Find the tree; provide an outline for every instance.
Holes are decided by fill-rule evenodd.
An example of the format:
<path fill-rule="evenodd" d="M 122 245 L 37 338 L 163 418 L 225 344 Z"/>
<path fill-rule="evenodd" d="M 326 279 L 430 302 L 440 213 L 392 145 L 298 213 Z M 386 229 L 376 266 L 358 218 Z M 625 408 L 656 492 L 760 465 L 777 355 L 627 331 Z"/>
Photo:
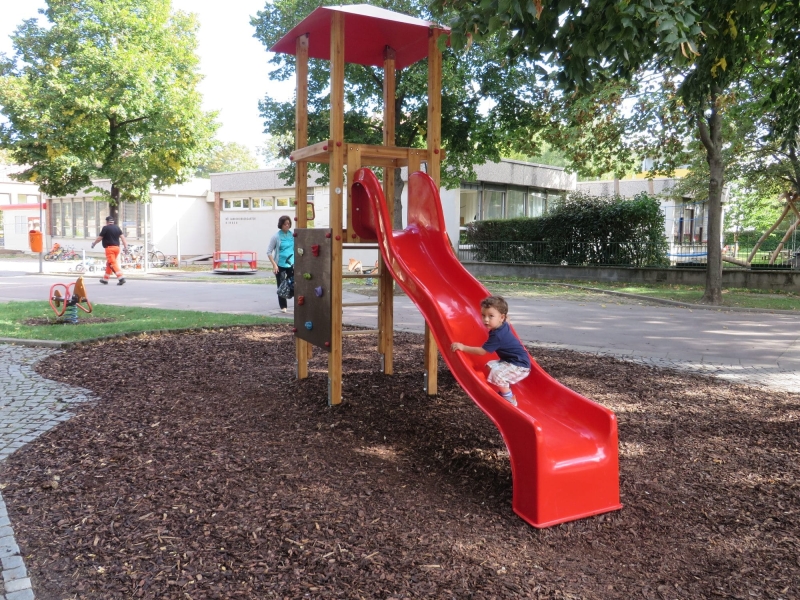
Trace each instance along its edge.
<path fill-rule="evenodd" d="M 511 54 L 539 63 L 542 75 L 555 81 L 560 88 L 576 96 L 590 96 L 597 86 L 616 79 L 631 81 L 637 73 L 663 73 L 677 83 L 671 99 L 674 108 L 681 111 L 705 151 L 709 174 L 708 183 L 709 226 L 708 265 L 704 302 L 715 304 L 721 303 L 721 249 L 718 243 L 721 231 L 721 200 L 724 178 L 722 126 L 728 91 L 735 82 L 753 73 L 753 65 L 760 61 L 779 24 L 791 31 L 796 29 L 791 20 L 796 11 L 781 11 L 781 6 L 789 2 L 755 3 L 744 0 L 662 0 L 658 2 L 618 2 L 611 0 L 588 3 L 578 0 L 525 1 L 519 0 L 485 0 L 476 6 L 471 0 L 434 0 L 434 7 L 443 13 L 454 14 L 452 42 L 456 47 L 463 47 L 486 36 L 501 34 Z"/>
<path fill-rule="evenodd" d="M 12 37 L 16 54 L 15 60 L 5 59 L 0 67 L 0 108 L 9 122 L 0 126 L 0 146 L 8 149 L 16 162 L 28 166 L 16 178 L 37 183 L 45 194 L 56 196 L 72 194 L 85 187 L 108 199 L 114 216 L 121 201 L 148 201 L 151 186 L 159 188 L 186 180 L 207 151 L 215 128 L 213 113 L 202 113 L 195 37 L 197 26 L 194 16 L 179 12 L 170 14 L 170 0 L 48 0 L 48 8 L 42 11 L 49 23 L 41 26 L 34 20 L 24 21 Z M 93 185 L 96 179 L 111 179 L 110 193 Z"/>
<path fill-rule="evenodd" d="M 459 55 L 446 48 L 443 53 L 442 146 L 447 153 L 442 172 L 442 185 L 453 187 L 463 179 L 475 179 L 474 164 L 500 160 L 501 152 L 517 147 L 528 133 L 517 127 L 508 127 L 509 120 L 502 114 L 522 107 L 514 101 L 514 83 L 528 77 L 506 61 L 502 53 L 490 40 L 468 55 Z M 349 64 L 345 68 L 346 96 L 345 129 L 350 143 L 382 144 L 382 69 Z M 403 147 L 424 147 L 427 122 L 427 64 L 421 61 L 398 72 L 396 80 L 395 113 L 395 145 Z M 272 47 L 283 35 L 320 4 L 313 0 L 276 0 L 265 7 L 252 22 L 256 29 L 256 37 L 268 48 Z M 309 145 L 327 139 L 329 134 L 329 65 L 327 61 L 311 60 L 309 64 Z M 259 105 L 267 130 L 280 149 L 270 151 L 270 159 L 286 159 L 294 149 L 294 138 L 287 134 L 294 131 L 295 111 L 293 102 L 280 103 L 267 96 Z M 426 5 L 420 0 L 380 1 L 374 5 L 413 16 L 430 19 Z M 277 67 L 270 76 L 277 81 L 294 78 L 294 56 L 278 54 L 270 61 Z M 395 226 L 399 226 L 402 214 L 400 169 L 395 169 Z M 527 114 L 525 121 L 531 131 L 542 118 L 540 114 Z M 284 180 L 293 181 L 294 168 L 290 167 L 283 173 Z M 327 165 L 320 165 L 319 171 L 327 174 Z"/>
<path fill-rule="evenodd" d="M 234 142 L 224 142 L 216 141 L 211 150 L 207 160 L 197 168 L 195 173 L 197 177 L 208 177 L 210 173 L 233 172 L 255 170 L 259 167 L 257 160 L 249 148 L 241 144 Z"/>

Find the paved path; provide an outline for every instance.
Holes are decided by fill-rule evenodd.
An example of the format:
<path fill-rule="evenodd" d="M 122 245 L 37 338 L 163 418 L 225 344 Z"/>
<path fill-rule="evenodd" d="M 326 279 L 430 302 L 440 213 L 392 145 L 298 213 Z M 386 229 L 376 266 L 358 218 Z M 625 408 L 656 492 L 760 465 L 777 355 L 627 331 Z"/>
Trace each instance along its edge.
<path fill-rule="evenodd" d="M 551 299 L 510 299 L 510 318 L 522 339 L 532 344 L 607 355 L 646 364 L 708 374 L 734 381 L 789 391 L 800 391 L 800 315 L 740 312 L 615 303 L 613 298 L 601 297 L 595 302 L 580 302 Z M 33 370 L 34 363 L 57 351 L 0 344 L 0 460 L 72 415 L 70 405 L 91 400 L 90 392 L 41 378 Z M 232 282 L 223 278 L 206 277 L 204 281 L 189 281 L 177 273 L 167 277 L 131 278 L 126 286 L 99 286 L 95 278 L 87 277 L 91 302 L 117 305 L 200 310 L 282 316 L 278 310 L 274 282 L 258 285 Z M 38 262 L 0 260 L 0 302 L 15 300 L 45 300 L 53 283 L 71 281 L 74 275 L 30 275 L 38 270 Z M 4 586 L 0 586 L 0 600 L 29 600 L 35 597 L 3 502 L 0 495 L 0 557 Z M 420 333 L 424 328 L 422 317 L 407 297 L 395 297 L 395 329 Z M 345 308 L 344 323 L 375 327 L 377 309 L 373 307 Z M 345 301 L 364 300 L 362 296 L 346 294 Z"/>
<path fill-rule="evenodd" d="M 91 395 L 88 391 L 42 378 L 33 369 L 35 363 L 57 351 L 49 349 L 23 347 L 0 344 L 0 461 L 4 460 L 16 450 L 72 416 L 71 405 L 89 400 Z M 32 600 L 34 596 L 20 550 L 16 543 L 4 501 L 0 494 L 0 561 L 3 583 L 0 587 L 0 599 L 11 600 Z"/>

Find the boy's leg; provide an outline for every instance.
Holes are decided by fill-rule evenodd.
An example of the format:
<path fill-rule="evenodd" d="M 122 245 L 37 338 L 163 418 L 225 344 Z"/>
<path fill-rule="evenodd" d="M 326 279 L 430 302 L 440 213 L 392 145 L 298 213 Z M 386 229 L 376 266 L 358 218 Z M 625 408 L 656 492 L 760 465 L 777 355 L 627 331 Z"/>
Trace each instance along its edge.
<path fill-rule="evenodd" d="M 486 365 L 491 369 L 487 380 L 498 388 L 498 392 L 502 397 L 515 406 L 517 405 L 516 399 L 513 393 L 510 389 L 510 385 L 518 382 L 528 376 L 530 369 L 526 369 L 501 360 L 491 361 Z"/>

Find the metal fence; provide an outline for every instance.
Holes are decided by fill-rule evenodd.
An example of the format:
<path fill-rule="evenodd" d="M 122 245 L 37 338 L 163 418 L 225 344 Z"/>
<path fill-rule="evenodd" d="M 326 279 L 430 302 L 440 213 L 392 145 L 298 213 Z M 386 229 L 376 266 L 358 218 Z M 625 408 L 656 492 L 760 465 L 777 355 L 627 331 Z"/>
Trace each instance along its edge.
<path fill-rule="evenodd" d="M 670 266 L 678 268 L 704 268 L 707 263 L 707 244 L 671 244 L 665 257 L 650 251 L 640 245 L 627 243 L 579 243 L 551 244 L 547 242 L 499 241 L 487 241 L 471 244 L 459 244 L 458 256 L 461 261 L 492 262 L 520 264 L 615 266 L 641 267 L 646 266 Z M 796 248 L 783 248 L 771 265 L 771 251 L 758 251 L 751 262 L 751 270 L 800 269 L 800 246 Z M 745 262 L 753 249 L 742 247 L 724 247 L 723 255 Z M 734 267 L 733 263 L 725 262 L 726 267 Z"/>

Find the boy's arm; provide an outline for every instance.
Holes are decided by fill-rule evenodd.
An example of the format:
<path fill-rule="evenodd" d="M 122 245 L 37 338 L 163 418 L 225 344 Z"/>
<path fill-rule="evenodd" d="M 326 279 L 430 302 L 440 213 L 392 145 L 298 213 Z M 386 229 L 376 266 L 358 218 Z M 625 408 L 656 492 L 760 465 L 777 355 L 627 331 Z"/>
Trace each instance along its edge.
<path fill-rule="evenodd" d="M 484 348 L 480 347 L 472 346 L 468 346 L 458 342 L 454 342 L 451 346 L 451 351 L 455 352 L 460 351 L 470 354 L 481 356 L 487 354 L 487 352 Z"/>

